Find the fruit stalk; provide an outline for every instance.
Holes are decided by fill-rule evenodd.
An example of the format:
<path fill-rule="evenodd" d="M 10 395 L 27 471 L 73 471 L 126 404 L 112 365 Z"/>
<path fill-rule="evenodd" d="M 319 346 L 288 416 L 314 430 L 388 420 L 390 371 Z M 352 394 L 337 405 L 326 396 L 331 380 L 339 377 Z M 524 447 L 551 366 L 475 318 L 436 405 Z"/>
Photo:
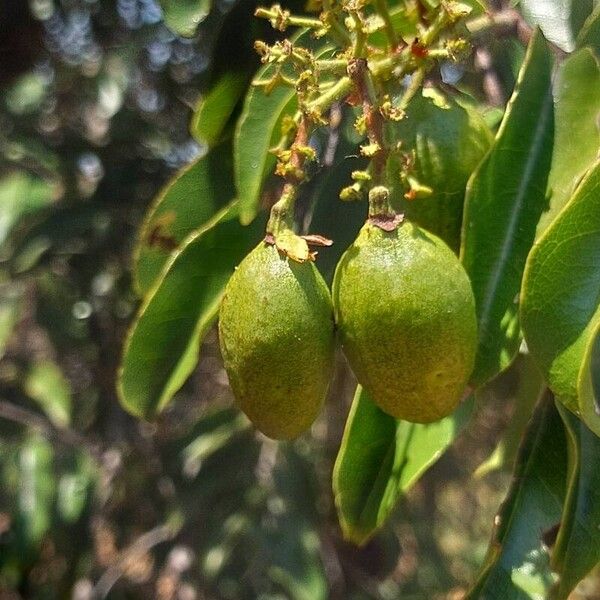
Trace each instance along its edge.
<path fill-rule="evenodd" d="M 293 226 L 293 213 L 298 185 L 305 179 L 304 166 L 308 156 L 307 150 L 311 126 L 307 117 L 303 114 L 299 121 L 294 142 L 290 148 L 289 157 L 284 161 L 280 160 L 277 172 L 283 177 L 285 181 L 280 198 L 272 207 L 267 227 L 267 234 L 266 241 L 271 243 L 283 229 L 291 230 Z"/>

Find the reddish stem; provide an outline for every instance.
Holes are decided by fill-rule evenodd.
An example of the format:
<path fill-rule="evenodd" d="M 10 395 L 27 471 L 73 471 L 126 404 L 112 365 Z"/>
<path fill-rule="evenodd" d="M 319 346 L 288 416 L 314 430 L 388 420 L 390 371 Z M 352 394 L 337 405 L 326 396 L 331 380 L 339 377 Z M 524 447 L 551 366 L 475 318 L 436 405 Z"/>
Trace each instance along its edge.
<path fill-rule="evenodd" d="M 371 76 L 368 67 L 367 59 L 357 58 L 351 61 L 348 66 L 348 74 L 354 85 L 356 94 L 362 106 L 368 138 L 370 143 L 378 145 L 380 149 L 372 158 L 374 173 L 374 179 L 377 184 L 382 182 L 387 159 L 385 148 L 384 135 L 383 131 L 384 125 L 384 121 L 372 92 Z"/>

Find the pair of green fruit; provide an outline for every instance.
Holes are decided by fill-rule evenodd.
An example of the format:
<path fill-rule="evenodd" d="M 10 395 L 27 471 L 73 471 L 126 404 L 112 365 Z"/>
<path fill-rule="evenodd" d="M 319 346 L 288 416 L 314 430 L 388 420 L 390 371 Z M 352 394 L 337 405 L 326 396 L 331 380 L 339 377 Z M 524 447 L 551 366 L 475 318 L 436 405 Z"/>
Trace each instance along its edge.
<path fill-rule="evenodd" d="M 338 263 L 333 284 L 333 297 L 313 262 L 297 263 L 285 256 L 272 244 L 261 242 L 240 264 L 227 286 L 220 311 L 219 330 L 221 348 L 231 387 L 240 406 L 257 428 L 270 437 L 280 439 L 294 438 L 310 426 L 319 413 L 327 392 L 334 362 L 335 332 L 337 328 L 345 354 L 359 382 L 383 411 L 399 419 L 424 423 L 437 420 L 452 412 L 460 400 L 473 367 L 477 338 L 474 298 L 468 277 L 454 253 L 441 239 L 406 220 L 388 231 L 374 219 L 369 219 Z"/>

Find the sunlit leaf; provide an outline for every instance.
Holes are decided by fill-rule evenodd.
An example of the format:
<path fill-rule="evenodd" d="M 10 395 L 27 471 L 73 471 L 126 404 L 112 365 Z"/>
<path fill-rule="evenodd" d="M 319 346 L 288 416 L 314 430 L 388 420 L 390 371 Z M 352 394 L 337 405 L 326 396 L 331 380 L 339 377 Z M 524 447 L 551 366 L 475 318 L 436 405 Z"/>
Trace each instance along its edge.
<path fill-rule="evenodd" d="M 160 0 L 161 5 L 165 22 L 169 28 L 179 35 L 185 37 L 189 37 L 193 36 L 198 26 L 209 14 L 212 6 L 212 0 Z"/>
<path fill-rule="evenodd" d="M 423 472 L 439 458 L 468 422 L 473 408 L 473 398 L 466 401 L 451 415 L 439 421 L 428 424 L 418 424 L 397 420 L 380 410 L 370 399 L 364 390 L 358 386 L 346 425 L 333 476 L 334 495 L 340 521 L 345 537 L 357 543 L 365 543 L 389 517 L 401 496 L 417 481 Z"/>
<path fill-rule="evenodd" d="M 582 579 L 600 562 L 600 501 L 600 471 L 598 467 L 600 460 L 600 439 L 570 412 L 559 406 L 566 430 L 569 456 L 569 471 L 568 490 L 560 528 L 552 554 L 552 568 L 561 575 L 559 582 L 551 595 L 551 600 L 565 600 L 576 585 Z"/>
<path fill-rule="evenodd" d="M 149 292 L 130 331 L 126 344 L 120 372 L 118 386 L 122 403 L 127 410 L 136 415 L 151 418 L 163 409 L 193 370 L 198 360 L 201 341 L 216 317 L 225 285 L 237 265 L 259 240 L 264 223 L 257 221 L 246 228 L 238 222 L 237 202 L 225 208 L 207 225 L 191 235 L 170 258 L 156 284 Z"/>
<path fill-rule="evenodd" d="M 275 167 L 275 156 L 268 151 L 276 145 L 282 136 L 281 125 L 284 116 L 293 116 L 297 107 L 297 101 L 294 89 L 280 84 L 267 95 L 262 87 L 252 86 L 246 96 L 243 110 L 237 125 L 234 146 L 234 159 L 235 181 L 240 201 L 240 218 L 243 223 L 249 223 L 259 211 L 261 188 L 266 177 Z M 329 47 L 314 39 L 310 32 L 304 31 L 293 38 L 292 42 L 313 51 L 317 58 L 329 51 Z M 275 74 L 275 65 L 266 65 L 256 74 L 255 81 L 266 81 Z"/>
<path fill-rule="evenodd" d="M 600 323 L 600 211 L 597 206 L 600 195 L 600 163 L 596 163 L 558 217 L 537 242 L 531 252 L 524 277 L 521 309 L 522 325 L 530 352 L 542 370 L 552 390 L 568 408 L 583 418 L 588 427 L 600 435 L 600 420 L 593 401 L 584 402 L 579 393 L 580 378 L 586 355 L 590 350 L 596 330 Z"/>
<path fill-rule="evenodd" d="M 592 166 L 599 154 L 600 146 L 600 67 L 596 58 L 590 49 L 582 49 L 575 53 L 562 64 L 555 83 L 555 131 L 553 159 L 548 181 L 549 209 L 543 214 L 538 227 L 538 235 L 544 231 L 568 201 L 587 170 Z"/>
<path fill-rule="evenodd" d="M 71 391 L 69 383 L 56 363 L 48 360 L 34 362 L 27 374 L 24 383 L 24 389 L 27 395 L 38 403 L 51 421 L 59 427 L 68 426 L 71 416 Z"/>
<path fill-rule="evenodd" d="M 138 289 L 143 294 L 148 291 L 172 253 L 190 233 L 208 222 L 218 210 L 233 200 L 235 194 L 232 179 L 231 143 L 227 141 L 184 168 L 171 179 L 158 195 L 146 216 L 139 233 L 135 259 L 135 272 Z"/>
<path fill-rule="evenodd" d="M 555 526 L 560 522 L 562 506 L 565 496 L 568 464 L 565 433 L 562 421 L 552 399 L 547 397 L 538 406 L 528 427 L 518 455 L 510 489 L 494 521 L 494 530 L 487 555 L 475 585 L 466 596 L 466 600 L 546 600 L 548 591 L 556 579 L 550 568 L 550 559 L 547 548 L 553 540 L 545 540 L 545 536 L 550 536 Z"/>
<path fill-rule="evenodd" d="M 217 143 L 221 137 L 224 129 L 236 106 L 248 82 L 248 78 L 246 74 L 233 71 L 226 71 L 205 96 L 201 98 L 194 109 L 194 114 L 191 121 L 190 128 L 192 134 L 197 141 L 210 147 Z"/>
<path fill-rule="evenodd" d="M 532 38 L 517 86 L 508 106 L 492 150 L 472 176 L 467 189 L 461 253 L 461 259 L 471 279 L 475 296 L 479 329 L 479 348 L 472 380 L 475 385 L 480 385 L 508 366 L 519 348 L 519 326 L 517 310 L 518 294 L 526 258 L 535 237 L 536 227 L 546 203 L 545 191 L 552 153 L 553 127 L 553 102 L 551 86 L 552 57 L 542 36 L 538 31 Z"/>

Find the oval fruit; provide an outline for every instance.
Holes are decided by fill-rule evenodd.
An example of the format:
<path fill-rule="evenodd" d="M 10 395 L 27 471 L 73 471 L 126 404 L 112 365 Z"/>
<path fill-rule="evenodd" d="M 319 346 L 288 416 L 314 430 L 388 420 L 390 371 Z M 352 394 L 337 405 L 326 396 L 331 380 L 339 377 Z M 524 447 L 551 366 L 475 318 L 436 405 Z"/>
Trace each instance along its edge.
<path fill-rule="evenodd" d="M 334 326 L 330 292 L 313 262 L 297 263 L 282 255 L 274 245 L 261 242 L 240 264 L 227 285 L 220 310 L 219 335 L 222 354 L 232 390 L 239 405 L 257 428 L 270 437 L 278 439 L 293 439 L 310 426 L 320 411 L 327 392 L 333 366 L 334 346 Z"/>
<path fill-rule="evenodd" d="M 464 198 L 468 179 L 491 145 L 493 135 L 481 116 L 475 109 L 451 99 L 432 89 L 425 89 L 425 95 L 418 94 L 408 106 L 405 118 L 397 123 L 389 123 L 389 134 L 394 142 L 401 142 L 401 149 L 414 149 L 414 163 L 412 173 L 418 182 L 432 189 L 431 195 L 408 200 L 401 195 L 394 199 L 395 208 L 413 222 L 442 238 L 453 250 L 458 251 L 460 241 Z M 391 182 L 396 182 L 396 189 L 404 189 L 399 183 L 400 165 L 391 161 L 389 172 Z"/>
<path fill-rule="evenodd" d="M 367 221 L 353 244 L 342 257 L 336 269 L 333 286 L 334 311 L 344 351 L 359 382 L 383 411 L 399 419 L 423 423 L 437 420 L 452 412 L 461 399 L 473 367 L 477 342 L 477 329 L 474 298 L 468 277 L 456 256 L 442 240 L 410 222 L 405 222 L 392 231 L 385 231 Z"/>

